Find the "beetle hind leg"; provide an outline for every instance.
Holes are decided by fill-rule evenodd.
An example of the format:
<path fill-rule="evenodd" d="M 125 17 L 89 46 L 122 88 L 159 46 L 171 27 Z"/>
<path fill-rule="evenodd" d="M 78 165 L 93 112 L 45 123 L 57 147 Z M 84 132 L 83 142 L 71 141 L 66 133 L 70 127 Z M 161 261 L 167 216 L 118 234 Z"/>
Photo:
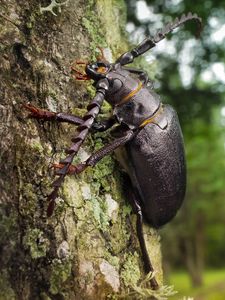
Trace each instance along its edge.
<path fill-rule="evenodd" d="M 137 234 L 140 245 L 143 258 L 144 262 L 144 267 L 146 274 L 147 274 L 154 271 L 149 256 L 146 245 L 143 232 L 143 217 L 141 209 L 136 213 L 137 217 L 136 226 Z M 159 288 L 159 286 L 155 278 L 155 276 L 153 276 L 150 280 L 150 282 L 151 288 L 155 290 Z"/>
<path fill-rule="evenodd" d="M 133 209 L 133 210 L 137 217 L 136 222 L 136 229 L 139 242 L 143 259 L 144 265 L 144 269 L 146 274 L 152 273 L 154 270 L 148 253 L 144 237 L 143 228 L 143 216 L 141 207 L 135 192 L 134 192 L 132 188 L 131 188 L 128 195 L 128 199 Z M 156 290 L 160 287 L 159 286 L 154 275 L 150 280 L 150 285 L 152 289 Z M 131 183 L 127 186 L 131 186 Z"/>

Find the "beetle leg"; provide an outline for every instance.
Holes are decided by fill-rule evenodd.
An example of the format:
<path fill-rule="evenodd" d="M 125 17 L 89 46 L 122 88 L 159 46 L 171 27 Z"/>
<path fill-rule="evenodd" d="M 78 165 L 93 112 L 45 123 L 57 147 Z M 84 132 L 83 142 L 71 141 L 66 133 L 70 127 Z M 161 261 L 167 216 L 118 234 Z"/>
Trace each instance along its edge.
<path fill-rule="evenodd" d="M 28 117 L 31 118 L 41 119 L 50 120 L 55 119 L 55 115 L 57 115 L 53 112 L 52 112 L 38 108 L 30 104 L 28 104 L 24 103 L 23 105 L 22 103 L 22 107 L 26 109 L 29 113 Z"/>
<path fill-rule="evenodd" d="M 126 144 L 126 143 L 132 139 L 135 134 L 132 130 L 128 130 L 122 137 L 117 138 L 111 143 L 103 147 L 90 156 L 84 163 L 79 164 L 75 166 L 74 165 L 70 165 L 66 170 L 65 160 L 69 159 L 68 158 L 68 157 L 64 160 L 63 160 L 58 164 L 53 164 L 53 168 L 57 169 L 56 170 L 56 175 L 65 175 L 65 173 L 71 175 L 78 174 L 85 170 L 88 166 L 95 166 L 97 162 L 101 160 L 102 158 L 111 153 L 119 147 Z"/>
<path fill-rule="evenodd" d="M 85 165 L 81 163 L 82 164 L 75 165 L 77 166 L 73 165 L 70 165 L 67 171 L 68 176 L 69 175 L 73 175 L 81 173 L 86 167 Z M 64 171 L 63 169 L 65 166 L 65 164 L 60 164 L 61 163 L 57 164 L 52 164 L 51 168 L 54 168 L 55 172 L 55 175 L 60 175 L 65 172 Z"/>
<path fill-rule="evenodd" d="M 54 120 L 60 122 L 65 122 L 77 125 L 81 125 L 83 122 L 82 118 L 79 117 L 71 114 L 63 113 L 58 113 L 52 112 L 45 110 L 41 109 L 30 104 L 23 104 L 23 106 L 26 110 L 30 112 L 31 113 L 27 116 L 30 118 L 32 118 L 39 119 L 45 121 L 50 121 Z"/>
<path fill-rule="evenodd" d="M 126 131 L 125 131 L 123 135 L 121 137 L 117 138 L 111 143 L 107 145 L 106 145 L 97 151 L 88 158 L 85 163 L 86 166 L 95 166 L 97 162 L 101 160 L 105 156 L 110 154 L 119 147 L 124 145 L 132 139 L 136 133 L 132 130 L 130 129 Z"/>
<path fill-rule="evenodd" d="M 57 169 L 56 171 L 56 175 L 62 175 L 66 173 L 67 174 L 71 175 L 78 174 L 82 172 L 89 166 L 93 166 L 104 157 L 112 152 L 119 147 L 125 144 L 130 140 L 132 139 L 135 133 L 131 130 L 129 130 L 121 137 L 117 138 L 111 143 L 103 147 L 90 156 L 85 162 L 77 165 L 76 166 L 72 165 L 71 164 L 69 168 L 66 168 L 65 161 L 63 160 L 58 164 L 53 164 L 53 168 Z"/>
<path fill-rule="evenodd" d="M 39 120 L 47 121 L 51 121 L 53 120 L 59 122 L 63 122 L 72 124 L 76 125 L 80 125 L 84 122 L 83 119 L 75 115 L 61 112 L 57 113 L 41 109 L 30 104 L 23 104 L 23 107 L 31 113 L 28 116 L 28 118 L 41 119 Z M 100 122 L 94 122 L 93 126 L 91 129 L 92 131 L 101 132 L 105 131 L 112 127 L 117 121 L 114 115 L 108 119 Z"/>
<path fill-rule="evenodd" d="M 151 263 L 148 252 L 147 250 L 143 232 L 143 216 L 142 211 L 138 203 L 135 200 L 135 204 L 137 209 L 137 214 L 136 212 L 137 217 L 136 226 L 137 234 L 140 245 L 143 258 L 144 262 L 144 266 L 146 274 L 150 273 L 148 272 L 153 272 L 154 270 Z M 151 287 L 154 289 L 158 289 L 159 287 L 155 277 L 152 277 L 150 280 Z"/>
<path fill-rule="evenodd" d="M 144 267 L 146 274 L 147 274 L 154 271 L 154 270 L 149 257 L 145 241 L 143 231 L 143 216 L 141 207 L 134 192 L 131 188 L 128 192 L 128 199 L 133 209 L 133 210 L 137 217 L 136 224 L 137 235 L 141 249 L 143 259 L 144 263 Z M 150 280 L 150 282 L 151 288 L 155 290 L 159 288 L 159 286 L 154 276 Z M 131 187 L 131 184 L 130 180 L 129 178 L 129 183 Z"/>

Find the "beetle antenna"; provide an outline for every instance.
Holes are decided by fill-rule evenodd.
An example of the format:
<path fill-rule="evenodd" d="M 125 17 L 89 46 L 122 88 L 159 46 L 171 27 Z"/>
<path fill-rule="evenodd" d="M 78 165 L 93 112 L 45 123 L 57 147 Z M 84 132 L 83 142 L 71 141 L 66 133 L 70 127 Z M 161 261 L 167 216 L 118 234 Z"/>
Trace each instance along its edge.
<path fill-rule="evenodd" d="M 176 18 L 174 22 L 168 23 L 167 22 L 166 26 L 159 30 L 158 31 L 152 39 L 153 43 L 157 43 L 163 39 L 164 39 L 167 34 L 171 32 L 176 28 L 182 25 L 186 22 L 192 20 L 193 20 L 197 21 L 198 25 L 198 29 L 196 35 L 198 38 L 202 29 L 202 19 L 196 14 L 192 14 L 190 11 L 187 15 L 183 14 L 180 19 L 178 18 Z"/>
<path fill-rule="evenodd" d="M 115 62 L 121 64 L 119 65 L 124 65 L 132 63 L 134 59 L 135 58 L 141 55 L 152 48 L 160 41 L 165 38 L 167 34 L 171 32 L 176 28 L 180 26 L 186 22 L 191 20 L 195 20 L 198 24 L 198 29 L 196 35 L 198 38 L 202 29 L 202 21 L 200 17 L 199 18 L 197 14 L 192 14 L 190 11 L 187 15 L 183 14 L 180 19 L 176 18 L 174 22 L 168 23 L 167 22 L 166 26 L 161 29 L 160 28 L 156 34 L 155 34 L 153 38 L 152 37 L 148 37 L 145 39 L 139 44 L 129 52 L 126 52 L 119 57 Z"/>

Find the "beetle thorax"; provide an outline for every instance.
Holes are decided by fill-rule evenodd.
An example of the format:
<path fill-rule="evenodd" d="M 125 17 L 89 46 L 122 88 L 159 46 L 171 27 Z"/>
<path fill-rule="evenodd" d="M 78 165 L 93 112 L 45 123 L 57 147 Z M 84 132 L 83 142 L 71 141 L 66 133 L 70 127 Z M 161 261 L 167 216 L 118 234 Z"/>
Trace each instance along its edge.
<path fill-rule="evenodd" d="M 110 83 L 109 88 L 106 94 L 106 99 L 114 108 L 114 114 L 117 118 L 120 123 L 125 123 L 131 128 L 137 128 L 145 120 L 153 115 L 157 110 L 159 108 L 160 102 L 159 96 L 152 91 L 146 88 L 138 78 L 131 75 L 129 71 L 120 69 L 118 70 L 113 70 L 106 75 Z"/>
<path fill-rule="evenodd" d="M 107 77 L 110 83 L 109 88 L 106 95 L 106 99 L 113 107 L 118 105 L 131 93 L 136 90 L 139 84 L 138 80 L 131 77 L 129 72 L 125 70 L 114 70 L 108 73 Z"/>

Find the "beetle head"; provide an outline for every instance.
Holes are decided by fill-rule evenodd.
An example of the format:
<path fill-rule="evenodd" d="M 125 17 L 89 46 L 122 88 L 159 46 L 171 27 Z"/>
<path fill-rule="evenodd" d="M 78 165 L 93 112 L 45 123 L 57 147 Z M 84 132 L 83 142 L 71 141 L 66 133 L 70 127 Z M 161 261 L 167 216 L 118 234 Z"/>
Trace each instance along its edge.
<path fill-rule="evenodd" d="M 74 78 L 79 81 L 88 80 L 92 79 L 95 81 L 97 81 L 101 79 L 101 78 L 105 78 L 108 73 L 112 68 L 111 64 L 106 61 L 99 61 L 92 63 L 87 63 L 83 61 L 75 61 L 71 67 L 72 73 Z"/>
<path fill-rule="evenodd" d="M 89 64 L 86 65 L 86 67 L 85 71 L 88 77 L 89 77 L 95 81 L 97 81 L 101 79 L 101 78 L 105 78 L 107 74 L 108 74 L 111 69 L 111 64 L 105 61 L 97 61 L 97 62 Z"/>
<path fill-rule="evenodd" d="M 106 77 L 106 75 L 110 72 L 112 68 L 112 64 L 109 63 L 105 57 L 103 48 L 99 47 L 98 46 L 98 51 L 99 55 L 97 56 L 96 60 L 97 61 L 92 63 L 80 60 L 76 60 L 72 65 L 71 67 L 73 75 L 73 77 L 77 80 L 89 80 L 91 79 L 97 82 L 99 80 Z"/>

